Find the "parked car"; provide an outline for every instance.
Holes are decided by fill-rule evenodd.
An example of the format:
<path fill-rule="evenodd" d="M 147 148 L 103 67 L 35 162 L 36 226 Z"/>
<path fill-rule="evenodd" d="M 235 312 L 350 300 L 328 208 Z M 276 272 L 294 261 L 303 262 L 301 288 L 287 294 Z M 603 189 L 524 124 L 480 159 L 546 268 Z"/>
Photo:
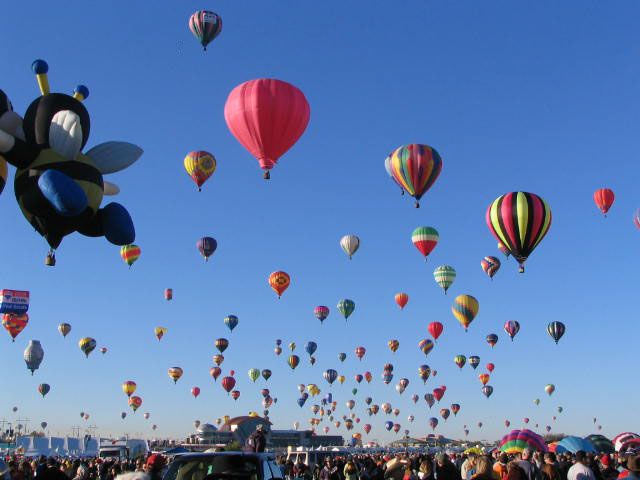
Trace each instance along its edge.
<path fill-rule="evenodd" d="M 275 462 L 273 454 L 267 453 L 220 452 L 202 453 L 184 454 L 174 458 L 162 480 L 283 480 L 281 470 Z"/>

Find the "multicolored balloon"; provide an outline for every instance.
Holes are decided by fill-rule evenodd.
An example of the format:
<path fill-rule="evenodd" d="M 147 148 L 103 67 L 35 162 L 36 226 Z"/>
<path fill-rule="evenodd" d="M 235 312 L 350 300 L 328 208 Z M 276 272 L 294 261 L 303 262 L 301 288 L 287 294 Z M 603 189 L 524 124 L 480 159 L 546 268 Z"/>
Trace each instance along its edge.
<path fill-rule="evenodd" d="M 454 362 L 458 367 L 461 370 L 464 366 L 466 363 L 466 356 L 462 355 L 456 355 L 454 358 Z"/>
<path fill-rule="evenodd" d="M 137 387 L 137 386 L 136 382 L 129 380 L 123 383 L 121 389 L 122 387 L 123 392 L 129 397 L 134 393 Z"/>
<path fill-rule="evenodd" d="M 476 316 L 479 310 L 479 303 L 477 299 L 470 295 L 460 295 L 455 298 L 452 308 L 452 312 L 454 316 L 465 329 L 466 332 L 469 326 Z"/>
<path fill-rule="evenodd" d="M 430 146 L 417 144 L 401 145 L 389 155 L 390 160 L 389 165 L 390 174 L 396 183 L 405 191 L 416 200 L 415 205 L 419 209 L 419 202 L 422 196 L 430 189 L 437 179 L 442 169 L 442 160 L 438 152 Z"/>
<path fill-rule="evenodd" d="M 493 277 L 498 271 L 501 265 L 500 260 L 496 257 L 490 256 L 486 256 L 481 262 L 481 266 L 484 272 L 492 279 Z"/>
<path fill-rule="evenodd" d="M 42 396 L 44 398 L 50 390 L 50 385 L 45 383 L 43 383 L 38 386 L 38 391 Z"/>
<path fill-rule="evenodd" d="M 238 316 L 234 315 L 229 315 L 223 319 L 224 323 L 227 326 L 232 333 L 234 329 L 235 329 L 239 322 Z"/>
<path fill-rule="evenodd" d="M 506 333 L 508 334 L 512 341 L 520 329 L 520 323 L 514 320 L 509 320 L 505 322 L 504 327 L 503 327 Z"/>
<path fill-rule="evenodd" d="M 123 261 L 131 267 L 139 258 L 141 254 L 141 250 L 139 246 L 133 244 L 129 244 L 121 247 L 120 251 L 120 255 Z"/>
<path fill-rule="evenodd" d="M 6 313 L 2 315 L 2 324 L 5 329 L 11 337 L 13 342 L 15 342 L 15 338 L 24 330 L 27 325 L 29 321 L 29 317 L 27 313 L 20 314 Z"/>
<path fill-rule="evenodd" d="M 62 323 L 58 325 L 58 330 L 61 335 L 66 338 L 66 337 L 70 332 L 72 328 L 70 324 L 66 323 Z"/>
<path fill-rule="evenodd" d="M 526 192 L 510 192 L 496 199 L 488 208 L 486 214 L 486 221 L 490 231 L 498 241 L 502 242 L 519 263 L 521 273 L 524 272 L 524 263 L 548 232 L 552 219 L 551 211 L 547 203 L 541 198 L 534 194 Z"/>
<path fill-rule="evenodd" d="M 396 304 L 400 307 L 401 311 L 406 305 L 408 303 L 409 297 L 406 293 L 397 293 L 395 296 L 395 300 Z"/>
<path fill-rule="evenodd" d="M 412 234 L 412 241 L 414 245 L 426 259 L 436 246 L 439 239 L 439 235 L 436 229 L 432 227 L 424 226 L 415 229 Z"/>
<path fill-rule="evenodd" d="M 480 363 L 480 357 L 478 356 L 470 356 L 468 360 L 469 360 L 469 365 L 475 370 Z"/>
<path fill-rule="evenodd" d="M 434 347 L 434 343 L 432 340 L 428 339 L 424 339 L 420 341 L 418 345 L 420 350 L 422 351 L 425 356 L 429 354 Z"/>
<path fill-rule="evenodd" d="M 318 306 L 314 308 L 314 314 L 317 319 L 320 320 L 321 324 L 328 316 L 330 312 L 329 308 L 325 306 Z"/>
<path fill-rule="evenodd" d="M 215 157 L 211 153 L 204 151 L 193 151 L 188 153 L 184 160 L 184 168 L 195 183 L 196 183 L 199 192 L 202 186 L 212 175 L 215 172 L 217 164 Z"/>
<path fill-rule="evenodd" d="M 551 384 L 547 384 L 544 389 L 546 393 L 550 396 L 553 394 L 556 388 L 555 385 Z"/>
<path fill-rule="evenodd" d="M 486 337 L 486 342 L 493 348 L 497 343 L 499 338 L 497 334 L 491 333 L 493 334 L 488 334 Z"/>
<path fill-rule="evenodd" d="M 178 367 L 172 367 L 168 369 L 168 376 L 174 381 L 174 385 L 180 379 L 183 374 L 183 372 L 182 368 Z"/>
<path fill-rule="evenodd" d="M 207 45 L 215 39 L 219 35 L 222 30 L 222 20 L 220 16 L 212 11 L 202 10 L 192 14 L 189 20 L 189 28 L 193 35 L 200 43 L 206 52 Z"/>
<path fill-rule="evenodd" d="M 90 337 L 85 337 L 79 340 L 79 347 L 88 359 L 89 354 L 96 348 L 96 340 Z"/>
<path fill-rule="evenodd" d="M 488 398 L 492 395 L 493 391 L 493 387 L 489 385 L 486 385 L 482 387 L 482 393 Z"/>
<path fill-rule="evenodd" d="M 337 307 L 341 314 L 344 316 L 345 320 L 354 312 L 355 308 L 355 302 L 349 299 L 343 299 L 338 303 Z"/>

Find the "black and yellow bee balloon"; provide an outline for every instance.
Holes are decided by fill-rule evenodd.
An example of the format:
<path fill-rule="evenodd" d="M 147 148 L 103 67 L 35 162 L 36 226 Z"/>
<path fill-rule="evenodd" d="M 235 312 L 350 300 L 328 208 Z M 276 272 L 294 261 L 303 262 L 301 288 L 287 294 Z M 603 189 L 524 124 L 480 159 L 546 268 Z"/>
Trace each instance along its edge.
<path fill-rule="evenodd" d="M 16 167 L 14 186 L 16 198 L 22 212 L 31 225 L 46 239 L 51 248 L 46 264 L 55 265 L 54 251 L 66 235 L 76 231 L 84 235 L 94 237 L 103 236 L 113 244 L 125 245 L 135 241 L 135 229 L 128 211 L 120 204 L 113 202 L 101 207 L 103 196 L 116 194 L 120 191 L 117 186 L 103 180 L 103 175 L 123 170 L 135 162 L 143 153 L 141 148 L 131 143 L 111 141 L 100 144 L 83 153 L 90 131 L 90 116 L 82 102 L 90 95 L 87 87 L 79 85 L 71 95 L 50 92 L 47 75 L 48 65 L 44 60 L 36 60 L 32 65 L 42 95 L 29 104 L 23 119 L 16 113 L 7 95 L 0 89 L 0 193 L 7 179 L 7 162 Z"/>

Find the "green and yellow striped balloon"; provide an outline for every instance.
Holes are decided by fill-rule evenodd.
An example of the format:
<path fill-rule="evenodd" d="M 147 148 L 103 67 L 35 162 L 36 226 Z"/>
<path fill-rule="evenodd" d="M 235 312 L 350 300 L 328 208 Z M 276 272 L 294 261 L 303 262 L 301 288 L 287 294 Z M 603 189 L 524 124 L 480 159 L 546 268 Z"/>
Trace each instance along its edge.
<path fill-rule="evenodd" d="M 455 298 L 452 308 L 452 312 L 454 316 L 465 329 L 467 332 L 468 327 L 476 316 L 479 310 L 479 302 L 475 297 L 468 295 L 460 295 Z"/>
<path fill-rule="evenodd" d="M 435 269 L 433 274 L 436 282 L 444 291 L 445 295 L 450 286 L 452 285 L 456 277 L 456 273 L 455 269 L 451 266 L 447 265 L 441 265 Z"/>

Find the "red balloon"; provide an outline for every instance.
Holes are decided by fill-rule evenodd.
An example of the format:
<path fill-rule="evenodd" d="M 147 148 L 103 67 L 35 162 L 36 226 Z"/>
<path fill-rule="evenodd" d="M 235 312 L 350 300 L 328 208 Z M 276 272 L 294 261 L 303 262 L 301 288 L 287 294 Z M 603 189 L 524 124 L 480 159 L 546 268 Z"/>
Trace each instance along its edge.
<path fill-rule="evenodd" d="M 607 188 L 597 189 L 594 195 L 594 201 L 598 207 L 605 216 L 613 204 L 615 199 L 615 196 L 613 191 Z"/>
<path fill-rule="evenodd" d="M 212 367 L 210 370 L 210 374 L 214 379 L 214 381 L 217 381 L 217 379 L 220 375 L 222 372 L 221 368 L 219 367 Z"/>
<path fill-rule="evenodd" d="M 238 85 L 231 91 L 224 108 L 224 115 L 228 128 L 236 138 L 258 161 L 264 172 L 264 178 L 269 179 L 269 170 L 273 168 L 280 157 L 294 145 L 304 132 L 308 124 L 310 116 L 310 107 L 303 93 L 296 87 L 286 82 L 275 79 L 256 79 Z"/>
<path fill-rule="evenodd" d="M 493 372 L 493 371 L 495 367 L 496 366 L 492 363 L 488 363 L 486 366 L 486 368 L 489 372 Z"/>
<path fill-rule="evenodd" d="M 431 322 L 428 326 L 428 331 L 432 337 L 436 340 L 437 340 L 442 333 L 444 328 L 442 323 L 438 322 Z"/>
<path fill-rule="evenodd" d="M 222 386 L 224 390 L 228 393 L 232 391 L 235 386 L 236 382 L 235 378 L 231 376 L 227 376 L 222 379 Z"/>
<path fill-rule="evenodd" d="M 445 392 L 440 386 L 439 388 L 435 388 L 433 391 L 433 395 L 435 399 L 439 402 L 443 396 Z"/>
<path fill-rule="evenodd" d="M 200 392 L 200 388 L 196 386 L 191 389 L 191 393 L 196 399 L 199 396 Z"/>

